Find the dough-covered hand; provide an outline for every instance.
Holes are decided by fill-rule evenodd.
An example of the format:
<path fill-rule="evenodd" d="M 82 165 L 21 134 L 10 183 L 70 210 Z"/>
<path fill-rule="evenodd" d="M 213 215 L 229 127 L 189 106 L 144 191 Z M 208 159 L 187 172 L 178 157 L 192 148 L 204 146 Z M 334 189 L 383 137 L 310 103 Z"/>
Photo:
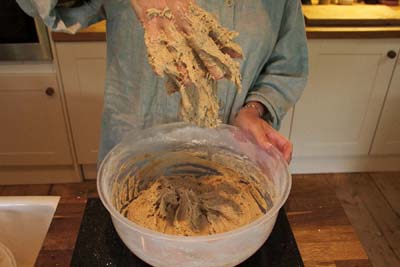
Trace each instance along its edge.
<path fill-rule="evenodd" d="M 213 16 L 199 7 L 192 0 L 131 0 L 132 5 L 145 30 L 145 42 L 147 47 L 149 62 L 156 74 L 163 77 L 167 74 L 168 78 L 166 84 L 167 90 L 171 93 L 179 91 L 182 97 L 181 108 L 181 114 L 184 120 L 194 122 L 201 126 L 216 127 L 218 116 L 218 106 L 215 80 L 226 78 L 234 82 L 240 91 L 241 83 L 239 64 L 234 59 L 242 56 L 242 51 L 239 45 L 232 41 L 238 34 L 221 26 Z"/>
<path fill-rule="evenodd" d="M 291 142 L 288 140 L 277 131 L 273 128 L 264 120 L 260 116 L 257 110 L 253 109 L 242 109 L 237 115 L 235 120 L 234 125 L 251 134 L 255 139 L 259 145 L 263 148 L 267 150 L 272 146 L 276 147 L 281 153 L 287 162 L 290 163 L 291 160 L 293 147 Z"/>

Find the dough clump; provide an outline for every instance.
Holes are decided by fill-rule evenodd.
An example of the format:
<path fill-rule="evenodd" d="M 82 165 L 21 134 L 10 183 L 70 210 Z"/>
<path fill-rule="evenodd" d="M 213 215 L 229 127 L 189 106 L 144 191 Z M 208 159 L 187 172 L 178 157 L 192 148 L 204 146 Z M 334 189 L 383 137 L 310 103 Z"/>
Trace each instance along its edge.
<path fill-rule="evenodd" d="M 152 32 L 145 31 L 145 43 L 147 48 L 149 62 L 156 74 L 163 77 L 167 76 L 165 85 L 169 94 L 179 91 L 181 99 L 180 115 L 184 121 L 203 127 L 216 127 L 220 122 L 218 118 L 219 105 L 217 91 L 217 79 L 225 78 L 233 82 L 240 93 L 241 86 L 240 64 L 232 58 L 242 57 L 242 48 L 232 40 L 238 36 L 238 32 L 230 31 L 222 26 L 215 17 L 195 4 L 190 4 L 188 10 L 181 13 L 182 27 L 172 22 L 176 20 L 169 9 L 160 10 L 152 8 L 146 11 L 149 19 L 162 18 L 168 21 L 163 26 L 163 31 L 158 32 L 156 38 Z"/>
<path fill-rule="evenodd" d="M 250 171 L 239 172 L 220 163 L 197 158 L 190 154 L 177 153 L 171 154 L 160 160 L 155 160 L 154 165 L 145 167 L 133 177 L 128 177 L 121 187 L 117 187 L 119 202 L 115 205 L 126 218 L 142 226 L 152 230 L 168 234 L 184 236 L 196 236 L 216 234 L 230 231 L 250 223 L 265 214 L 272 206 L 270 195 L 265 188 L 265 184 L 254 178 L 252 174 L 244 175 Z M 184 154 L 189 161 L 172 168 L 168 162 L 177 162 Z M 159 169 L 163 169 L 162 174 L 158 173 Z"/>

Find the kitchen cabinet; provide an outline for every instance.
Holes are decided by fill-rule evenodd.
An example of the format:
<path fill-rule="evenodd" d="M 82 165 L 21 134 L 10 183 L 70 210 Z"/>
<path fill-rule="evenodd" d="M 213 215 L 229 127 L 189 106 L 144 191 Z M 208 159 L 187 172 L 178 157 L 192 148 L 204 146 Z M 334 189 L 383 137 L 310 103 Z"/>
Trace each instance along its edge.
<path fill-rule="evenodd" d="M 399 52 L 400 42 L 392 39 L 344 40 L 335 39 L 333 40 L 309 40 L 309 55 L 310 67 L 308 84 L 302 97 L 295 108 L 291 132 L 291 138 L 294 144 L 294 158 L 308 158 L 360 156 L 368 156 L 379 118 L 396 60 L 387 55 L 389 51 Z M 399 130 L 393 130 L 393 134 L 398 134 Z M 391 114 L 394 107 L 388 107 Z"/>
<path fill-rule="evenodd" d="M 77 158 L 78 164 L 94 164 L 97 162 L 98 147 L 100 137 L 101 121 L 101 117 L 103 106 L 103 99 L 105 83 L 106 59 L 106 42 L 83 42 L 81 43 L 56 43 L 56 50 L 66 98 L 67 106 Z"/>
<path fill-rule="evenodd" d="M 397 61 L 397 65 L 393 73 L 391 82 L 382 113 L 380 121 L 375 137 L 373 146 L 371 152 L 372 155 L 400 155 L 400 86 L 400 60 L 398 57 Z"/>
<path fill-rule="evenodd" d="M 59 89 L 55 73 L 35 73 L 27 71 L 13 71 L 11 66 L 6 73 L 0 71 L 0 125 L 2 125 L 0 135 L 0 163 L 3 172 L 6 166 L 59 165 L 72 165 L 73 163 L 61 101 L 61 92 Z"/>

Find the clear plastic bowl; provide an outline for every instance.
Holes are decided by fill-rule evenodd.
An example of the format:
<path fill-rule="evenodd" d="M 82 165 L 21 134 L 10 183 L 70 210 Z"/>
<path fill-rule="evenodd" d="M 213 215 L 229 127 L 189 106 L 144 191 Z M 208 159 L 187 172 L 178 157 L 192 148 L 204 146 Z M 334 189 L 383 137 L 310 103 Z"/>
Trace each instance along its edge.
<path fill-rule="evenodd" d="M 111 215 L 115 229 L 126 246 L 137 256 L 152 266 L 161 267 L 181 266 L 190 267 L 205 267 L 234 266 L 242 262 L 256 252 L 268 238 L 276 221 L 279 209 L 283 206 L 289 194 L 291 186 L 291 177 L 286 163 L 277 150 L 273 148 L 267 151 L 263 150 L 252 142 L 244 132 L 232 126 L 224 125 L 214 129 L 205 129 L 192 126 L 182 123 L 174 123 L 129 133 L 120 144 L 110 151 L 100 166 L 97 183 L 99 195 L 105 207 Z M 267 213 L 251 223 L 231 231 L 214 235 L 190 237 L 169 235 L 147 229 L 125 218 L 116 208 L 113 199 L 113 187 L 115 183 L 122 180 L 125 173 L 121 168 L 133 172 L 143 166 L 143 161 L 139 164 L 131 159 L 141 155 L 145 155 L 182 146 L 198 148 L 210 147 L 214 151 L 228 151 L 251 162 L 260 169 L 263 175 L 259 178 L 268 184 L 269 190 L 273 203 L 272 207 Z"/>

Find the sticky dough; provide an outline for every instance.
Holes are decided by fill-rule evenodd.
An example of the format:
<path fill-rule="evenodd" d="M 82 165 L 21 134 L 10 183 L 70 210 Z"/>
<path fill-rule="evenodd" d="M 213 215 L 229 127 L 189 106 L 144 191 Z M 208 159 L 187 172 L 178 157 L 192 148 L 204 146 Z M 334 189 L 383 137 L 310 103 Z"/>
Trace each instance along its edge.
<path fill-rule="evenodd" d="M 184 31 L 179 31 L 173 23 L 166 23 L 162 32 L 158 34 L 156 38 L 145 31 L 145 42 L 147 47 L 149 62 L 156 73 L 161 76 L 167 75 L 166 88 L 169 93 L 179 92 L 181 96 L 180 114 L 183 120 L 204 127 L 216 127 L 220 122 L 218 118 L 219 105 L 217 91 L 217 84 L 211 76 L 205 66 L 216 66 L 222 76 L 232 81 L 240 92 L 241 88 L 240 64 L 232 59 L 228 53 L 242 55 L 242 48 L 232 40 L 239 34 L 222 27 L 213 16 L 196 5 L 191 4 L 187 13 L 182 16 L 186 26 Z M 169 9 L 159 10 L 150 8 L 147 12 L 148 18 L 162 17 L 172 21 L 173 17 Z"/>
<path fill-rule="evenodd" d="M 132 176 L 116 188 L 117 209 L 130 220 L 142 226 L 152 230 L 173 235 L 194 236 L 207 235 L 226 232 L 250 223 L 266 213 L 272 205 L 271 195 L 266 191 L 266 185 L 253 177 L 258 175 L 254 168 L 248 169 L 244 168 L 242 172 L 233 169 L 225 164 L 226 160 L 238 165 L 240 160 L 219 155 L 211 160 L 204 160 L 195 153 L 178 152 L 169 154 L 160 159 L 156 159 L 150 164 Z M 173 162 L 182 162 L 182 159 L 186 159 L 185 163 L 179 164 L 171 168 Z M 164 170 L 162 175 L 155 174 L 160 170 Z"/>

